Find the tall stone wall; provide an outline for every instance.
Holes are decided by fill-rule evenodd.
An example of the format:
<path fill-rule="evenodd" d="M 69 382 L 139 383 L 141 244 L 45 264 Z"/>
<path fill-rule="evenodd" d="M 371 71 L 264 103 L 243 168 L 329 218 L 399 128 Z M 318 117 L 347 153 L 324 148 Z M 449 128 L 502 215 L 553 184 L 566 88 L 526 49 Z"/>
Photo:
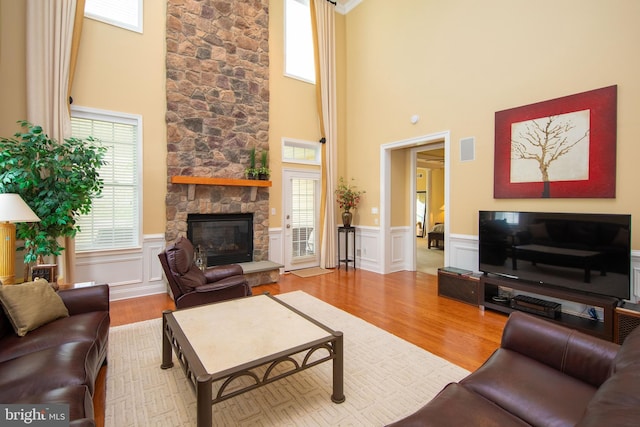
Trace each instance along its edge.
<path fill-rule="evenodd" d="M 170 178 L 178 175 L 243 179 L 251 148 L 255 148 L 259 158 L 260 152 L 268 150 L 269 103 L 268 0 L 168 0 L 166 45 L 167 69 L 166 91 L 167 95 L 167 154 L 168 188 L 166 203 L 167 220 L 166 239 L 169 243 L 187 232 L 186 220 L 189 213 L 254 213 L 254 261 L 266 260 L 268 256 L 268 188 L 259 188 L 255 200 L 251 200 L 251 189 L 247 187 L 235 187 L 196 185 L 194 199 L 189 198 L 187 184 L 171 184 Z"/>

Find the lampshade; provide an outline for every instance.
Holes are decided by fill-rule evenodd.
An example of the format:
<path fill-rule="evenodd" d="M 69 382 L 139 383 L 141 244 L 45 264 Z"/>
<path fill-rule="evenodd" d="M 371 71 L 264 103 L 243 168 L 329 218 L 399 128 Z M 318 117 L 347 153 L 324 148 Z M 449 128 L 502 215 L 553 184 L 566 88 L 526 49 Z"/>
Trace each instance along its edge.
<path fill-rule="evenodd" d="M 21 222 L 39 222 L 40 219 L 31 209 L 18 194 L 4 193 L 0 195 L 0 282 L 4 285 L 11 285 L 15 283 L 15 250 L 16 226 L 12 223 Z"/>
<path fill-rule="evenodd" d="M 39 222 L 40 219 L 31 209 L 18 194 L 7 193 L 3 194 L 0 194 L 0 222 L 9 222 L 13 223 L 20 222 Z"/>

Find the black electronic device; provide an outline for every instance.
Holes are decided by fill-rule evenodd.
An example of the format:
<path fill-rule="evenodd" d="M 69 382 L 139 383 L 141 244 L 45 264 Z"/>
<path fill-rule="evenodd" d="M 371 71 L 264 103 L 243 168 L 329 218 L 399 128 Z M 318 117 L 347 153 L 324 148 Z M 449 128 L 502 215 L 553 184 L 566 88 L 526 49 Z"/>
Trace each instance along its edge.
<path fill-rule="evenodd" d="M 559 316 L 561 311 L 561 304 L 550 301 L 540 299 L 525 295 L 518 295 L 511 299 L 510 304 L 511 307 L 518 310 L 539 315 L 550 318 L 555 318 Z"/>
<path fill-rule="evenodd" d="M 605 214 L 503 211 L 479 211 L 479 270 L 484 273 L 522 280 L 544 286 L 555 286 L 587 293 L 624 299 L 630 299 L 631 243 L 631 216 L 622 214 Z"/>

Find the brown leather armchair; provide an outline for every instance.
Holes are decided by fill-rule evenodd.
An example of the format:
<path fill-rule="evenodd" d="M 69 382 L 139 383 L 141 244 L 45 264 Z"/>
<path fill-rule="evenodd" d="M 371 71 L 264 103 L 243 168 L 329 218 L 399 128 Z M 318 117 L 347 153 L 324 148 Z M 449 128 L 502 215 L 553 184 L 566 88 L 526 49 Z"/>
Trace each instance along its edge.
<path fill-rule="evenodd" d="M 252 291 L 243 273 L 242 267 L 237 264 L 215 266 L 202 271 L 194 264 L 194 247 L 188 239 L 182 237 L 158 255 L 166 277 L 171 289 L 177 309 L 185 308 L 219 301 L 252 295 Z"/>

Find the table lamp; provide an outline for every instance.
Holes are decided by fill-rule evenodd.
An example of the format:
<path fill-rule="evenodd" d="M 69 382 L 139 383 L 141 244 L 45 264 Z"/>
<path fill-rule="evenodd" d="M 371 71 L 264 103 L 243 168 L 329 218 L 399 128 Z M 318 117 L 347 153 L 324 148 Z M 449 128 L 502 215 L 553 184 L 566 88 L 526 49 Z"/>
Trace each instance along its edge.
<path fill-rule="evenodd" d="M 18 194 L 6 193 L 0 195 L 0 282 L 4 285 L 15 284 L 15 257 L 16 249 L 15 245 L 16 235 L 16 228 L 15 223 L 22 222 L 39 222 L 40 219 L 31 209 Z"/>

